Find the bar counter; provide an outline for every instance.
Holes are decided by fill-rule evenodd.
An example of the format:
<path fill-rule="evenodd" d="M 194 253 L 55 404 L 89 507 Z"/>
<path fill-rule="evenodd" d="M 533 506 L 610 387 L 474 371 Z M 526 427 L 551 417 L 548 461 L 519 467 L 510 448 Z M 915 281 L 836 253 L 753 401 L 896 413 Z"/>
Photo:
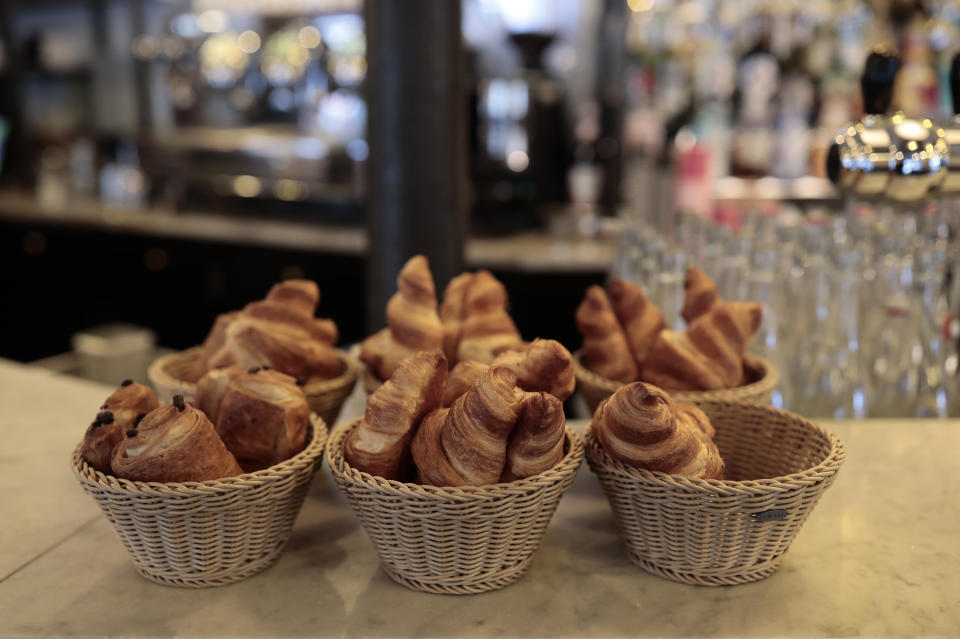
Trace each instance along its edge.
<path fill-rule="evenodd" d="M 423 595 L 396 584 L 381 570 L 374 549 L 334 485 L 326 464 L 319 470 L 284 553 L 276 565 L 241 583 L 201 591 L 159 586 L 138 575 L 106 518 L 74 479 L 68 458 L 110 388 L 0 359 L 0 381 L 4 526 L 0 526 L 0 636 L 293 636 L 444 637 L 725 636 L 960 636 L 960 516 L 956 453 L 960 448 L 960 420 L 822 422 L 846 443 L 847 459 L 834 486 L 828 490 L 773 576 L 753 584 L 714 588 L 681 585 L 647 574 L 628 561 L 617 538 L 611 512 L 598 483 L 584 463 L 571 490 L 564 496 L 528 574 L 513 586 L 478 596 Z M 359 392 L 345 409 L 341 422 L 363 409 Z"/>

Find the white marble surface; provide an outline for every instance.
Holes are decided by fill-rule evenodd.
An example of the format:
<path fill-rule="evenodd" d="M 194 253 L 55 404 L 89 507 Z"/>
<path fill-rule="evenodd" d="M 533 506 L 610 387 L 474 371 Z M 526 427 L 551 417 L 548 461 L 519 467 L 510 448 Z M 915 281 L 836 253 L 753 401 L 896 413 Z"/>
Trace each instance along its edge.
<path fill-rule="evenodd" d="M 677 584 L 647 574 L 628 562 L 617 539 L 609 507 L 585 463 L 573 487 L 564 497 L 527 576 L 505 590 L 466 597 L 422 594 L 395 584 L 381 571 L 374 551 L 324 467 L 317 476 L 284 555 L 274 567 L 242 583 L 198 592 L 156 585 L 138 576 L 108 522 L 74 481 L 67 460 L 89 418 L 110 389 L 0 361 L 0 381 L 4 526 L 0 526 L 0 636 L 365 636 L 369 637 L 790 636 L 960 636 L 960 513 L 955 454 L 960 447 L 960 421 L 882 421 L 825 423 L 847 444 L 848 461 L 787 554 L 780 572 L 761 582 L 734 587 L 706 588 Z"/>

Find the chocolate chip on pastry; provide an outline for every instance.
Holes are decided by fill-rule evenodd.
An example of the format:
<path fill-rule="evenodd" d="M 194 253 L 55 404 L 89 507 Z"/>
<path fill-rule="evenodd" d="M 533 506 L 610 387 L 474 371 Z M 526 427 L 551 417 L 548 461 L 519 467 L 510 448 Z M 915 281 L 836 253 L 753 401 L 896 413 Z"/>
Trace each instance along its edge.
<path fill-rule="evenodd" d="M 86 462 L 98 471 L 106 473 L 111 473 L 111 459 L 115 449 L 123 438 L 125 432 L 134 425 L 138 415 L 149 412 L 160 405 L 152 388 L 136 383 L 121 386 L 107 398 L 94 420 L 88 427 L 84 436 L 81 453 Z"/>
<path fill-rule="evenodd" d="M 154 482 L 173 482 L 204 481 L 239 475 L 243 472 L 236 460 L 219 437 L 212 423 L 200 410 L 188 405 L 181 409 L 171 404 L 153 410 L 141 421 L 138 428 L 118 445 L 112 459 L 112 469 L 116 476 L 132 480 Z"/>
<path fill-rule="evenodd" d="M 250 471 L 266 468 L 291 457 L 302 450 L 306 442 L 310 410 L 303 390 L 293 377 L 274 370 L 258 370 L 254 373 L 242 365 L 208 372 L 197 384 L 195 405 L 205 412 L 214 424 L 217 432 L 245 470 Z"/>

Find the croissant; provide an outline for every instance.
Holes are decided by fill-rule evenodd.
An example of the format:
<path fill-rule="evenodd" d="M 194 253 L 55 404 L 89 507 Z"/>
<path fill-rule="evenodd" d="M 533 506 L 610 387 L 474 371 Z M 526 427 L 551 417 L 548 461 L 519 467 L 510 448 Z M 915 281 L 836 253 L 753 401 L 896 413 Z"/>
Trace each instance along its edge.
<path fill-rule="evenodd" d="M 688 324 L 709 311 L 712 307 L 721 302 L 715 282 L 701 270 L 692 267 L 687 270 L 684 281 L 685 297 L 683 306 L 681 310 L 681 315 Z"/>
<path fill-rule="evenodd" d="M 302 279 L 291 279 L 274 284 L 265 297 L 265 301 L 276 303 L 306 317 L 313 317 L 320 300 L 320 290 L 316 283 L 310 280 Z"/>
<path fill-rule="evenodd" d="M 201 349 L 200 356 L 190 372 L 190 381 L 196 381 L 207 371 L 218 366 L 239 365 L 249 366 L 270 365 L 286 373 L 307 378 L 326 379 L 339 375 L 342 367 L 332 347 L 339 339 L 337 327 L 333 320 L 313 317 L 321 295 L 318 286 L 311 280 L 289 280 L 274 284 L 263 300 L 247 304 L 241 311 L 219 315 Z M 244 328 L 237 328 L 238 322 Z"/>
<path fill-rule="evenodd" d="M 81 453 L 86 462 L 100 472 L 111 474 L 111 461 L 114 451 L 123 438 L 126 431 L 135 427 L 144 416 L 159 406 L 159 402 L 153 390 L 131 380 L 126 380 L 105 401 L 95 419 L 88 427 L 85 433 L 81 449 Z"/>
<path fill-rule="evenodd" d="M 213 414 L 207 413 L 224 443 L 244 470 L 250 472 L 272 466 L 294 456 L 304 448 L 308 430 L 310 410 L 304 391 L 294 378 L 278 371 L 259 368 L 230 367 L 218 376 L 219 371 L 211 371 L 219 378 L 226 378 Z M 203 400 L 213 403 L 213 393 L 207 393 Z"/>
<path fill-rule="evenodd" d="M 651 302 L 638 285 L 627 280 L 616 278 L 609 281 L 607 285 L 607 292 L 612 302 L 615 314 L 623 329 L 634 360 L 641 369 L 644 361 L 657 336 L 665 327 L 661 311 Z"/>
<path fill-rule="evenodd" d="M 691 341 L 687 333 L 666 329 L 659 334 L 649 353 L 644 365 L 642 373 L 643 380 L 660 388 L 676 391 L 688 391 L 717 390 L 734 386 L 727 386 L 726 382 L 718 370 L 718 366 L 711 362 Z"/>
<path fill-rule="evenodd" d="M 517 386 L 526 391 L 533 392 L 544 391 L 563 401 L 572 395 L 576 384 L 573 359 L 568 350 L 555 340 L 537 338 L 532 342 L 509 346 L 499 350 L 493 364 L 508 366 L 517 374 Z"/>
<path fill-rule="evenodd" d="M 480 377 L 489 367 L 489 365 L 470 360 L 460 362 L 453 367 L 447 379 L 441 404 L 441 406 L 448 408 L 452 406 L 455 400 L 468 391 Z"/>
<path fill-rule="evenodd" d="M 138 427 L 128 430 L 114 453 L 111 466 L 115 475 L 131 480 L 157 482 L 205 481 L 242 474 L 242 469 L 218 435 L 212 423 L 201 411 L 185 403 L 182 396 L 176 395 L 172 404 L 155 409 L 141 420 Z"/>
<path fill-rule="evenodd" d="M 444 292 L 443 299 L 440 309 L 440 317 L 443 327 L 444 334 L 443 343 L 443 349 L 448 361 L 452 363 L 457 361 L 457 351 L 463 327 L 463 321 L 466 314 L 466 294 L 474 278 L 474 274 L 467 272 L 456 276 L 450 280 Z"/>
<path fill-rule="evenodd" d="M 411 442 L 411 452 L 414 463 L 417 469 L 416 482 L 422 485 L 431 485 L 441 487 L 456 487 L 468 485 L 467 481 L 453 468 L 443 450 L 441 442 L 441 434 L 449 412 L 450 408 L 441 408 L 428 413 L 422 420 Z"/>
<path fill-rule="evenodd" d="M 523 400 L 517 423 L 508 440 L 506 465 L 501 476 L 501 482 L 508 482 L 538 474 L 554 467 L 563 457 L 565 423 L 562 402 L 553 395 L 543 392 L 527 393 Z"/>
<path fill-rule="evenodd" d="M 525 393 L 515 388 L 516 376 L 510 369 L 492 365 L 469 391 L 458 399 L 447 413 L 441 425 L 433 424 L 425 430 L 423 423 L 414 438 L 414 444 L 411 448 L 421 483 L 440 486 L 485 485 L 498 482 L 506 462 L 508 439 L 515 426 Z M 450 468 L 456 473 L 454 478 L 447 473 Z"/>
<path fill-rule="evenodd" d="M 488 364 L 492 363 L 496 350 L 509 345 L 518 344 L 522 341 L 521 336 L 507 310 L 508 299 L 506 289 L 489 271 L 479 270 L 474 273 L 464 297 L 464 317 L 457 352 L 457 361 L 473 360 Z"/>
<path fill-rule="evenodd" d="M 575 314 L 576 323 L 583 338 L 582 357 L 584 366 L 604 378 L 624 382 L 636 380 L 638 373 L 637 366 L 632 356 L 626 336 L 616 317 L 606 294 L 602 288 L 595 284 L 587 288 L 585 295 Z"/>
<path fill-rule="evenodd" d="M 187 381 L 196 382 L 210 367 L 209 362 L 211 358 L 223 345 L 225 341 L 227 328 L 238 315 L 240 311 L 231 311 L 217 316 L 211 329 L 200 348 L 199 354 L 187 376 Z"/>
<path fill-rule="evenodd" d="M 606 452 L 623 463 L 643 469 L 703 479 L 722 479 L 723 463 L 716 447 L 698 423 L 699 418 L 707 419 L 698 409 L 675 405 L 667 393 L 654 386 L 639 381 L 622 387 L 601 403 L 591 425 L 592 432 Z"/>
<path fill-rule="evenodd" d="M 439 406 L 447 373 L 447 362 L 441 351 L 421 351 L 403 360 L 398 366 L 391 377 L 368 397 L 364 419 L 345 439 L 344 450 L 345 458 L 355 469 L 387 479 L 403 480 L 409 472 L 412 463 L 409 446 L 414 431 L 425 415 Z"/>
<path fill-rule="evenodd" d="M 663 331 L 649 354 L 643 370 L 643 376 L 646 381 L 670 390 L 713 390 L 736 387 L 744 383 L 744 357 L 749 340 L 762 323 L 762 308 L 758 303 L 733 302 L 717 304 L 691 324 L 685 332 Z"/>
<path fill-rule="evenodd" d="M 292 376 L 307 379 L 328 379 L 339 375 L 342 365 L 335 352 L 328 344 L 312 338 L 304 328 L 291 324 L 263 320 L 241 314 L 227 327 L 225 343 L 209 360 L 210 367 L 237 365 L 248 366 L 268 366 Z"/>
<path fill-rule="evenodd" d="M 388 327 L 365 339 L 361 346 L 360 359 L 372 369 L 383 380 L 388 379 L 403 359 L 416 352 L 442 349 L 444 333 L 437 310 L 437 301 L 433 280 L 426 257 L 419 255 L 409 259 L 397 276 L 398 291 L 388 302 L 386 310 Z"/>

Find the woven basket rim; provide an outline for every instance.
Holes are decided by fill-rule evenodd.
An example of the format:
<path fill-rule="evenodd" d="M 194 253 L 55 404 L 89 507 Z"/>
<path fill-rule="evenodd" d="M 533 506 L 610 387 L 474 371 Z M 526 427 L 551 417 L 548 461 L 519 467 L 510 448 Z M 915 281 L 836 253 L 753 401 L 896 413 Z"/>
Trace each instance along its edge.
<path fill-rule="evenodd" d="M 774 389 L 779 382 L 779 373 L 772 363 L 767 359 L 751 354 L 750 357 L 759 364 L 762 374 L 757 380 L 740 386 L 724 389 L 696 391 L 682 391 L 663 389 L 673 397 L 703 397 L 708 400 L 710 394 L 731 393 L 759 393 Z M 582 364 L 582 348 L 574 351 L 573 355 L 576 378 L 582 381 L 605 390 L 609 390 L 611 394 L 628 383 L 605 378 L 592 371 Z"/>
<path fill-rule="evenodd" d="M 699 405 L 709 416 L 725 410 L 745 408 L 767 413 L 772 417 L 800 422 L 830 442 L 830 451 L 823 461 L 805 470 L 776 477 L 752 480 L 700 479 L 632 467 L 614 458 L 607 453 L 592 432 L 592 419 L 583 432 L 585 452 L 591 462 L 627 478 L 667 487 L 681 488 L 689 492 L 697 492 L 720 496 L 776 494 L 802 486 L 814 485 L 837 473 L 846 456 L 845 446 L 836 435 L 817 424 L 795 413 L 756 403 L 732 401 L 712 401 Z"/>
<path fill-rule="evenodd" d="M 106 474 L 88 465 L 81 455 L 82 441 L 75 447 L 72 455 L 73 471 L 80 481 L 114 492 L 121 492 L 182 497 L 224 492 L 249 490 L 250 488 L 271 483 L 317 461 L 323 454 L 329 434 L 328 429 L 323 419 L 315 413 L 311 413 L 308 431 L 308 439 L 304 449 L 292 457 L 270 467 L 253 472 L 218 479 L 199 482 L 148 482 L 126 479 Z"/>
<path fill-rule="evenodd" d="M 169 374 L 166 369 L 169 363 L 178 359 L 197 355 L 201 351 L 202 346 L 194 346 L 187 349 L 166 354 L 154 360 L 148 367 L 148 377 L 151 382 L 158 381 L 166 385 L 173 385 L 192 390 L 196 388 L 196 382 L 192 382 L 175 377 Z M 341 372 L 335 377 L 308 383 L 303 387 L 306 394 L 318 394 L 332 387 L 337 387 L 356 379 L 359 373 L 359 364 L 350 354 L 339 348 L 333 347 L 334 355 L 341 361 Z"/>
<path fill-rule="evenodd" d="M 346 436 L 360 424 L 362 417 L 353 420 L 335 429 L 328 439 L 326 453 L 328 464 L 334 475 L 372 489 L 405 497 L 443 501 L 476 502 L 488 501 L 493 497 L 506 496 L 510 494 L 525 494 L 545 483 L 552 483 L 579 469 L 584 455 L 583 439 L 565 423 L 565 447 L 567 451 L 562 459 L 552 468 L 524 479 L 481 486 L 441 487 L 385 479 L 356 469 L 349 465 L 342 452 Z"/>

